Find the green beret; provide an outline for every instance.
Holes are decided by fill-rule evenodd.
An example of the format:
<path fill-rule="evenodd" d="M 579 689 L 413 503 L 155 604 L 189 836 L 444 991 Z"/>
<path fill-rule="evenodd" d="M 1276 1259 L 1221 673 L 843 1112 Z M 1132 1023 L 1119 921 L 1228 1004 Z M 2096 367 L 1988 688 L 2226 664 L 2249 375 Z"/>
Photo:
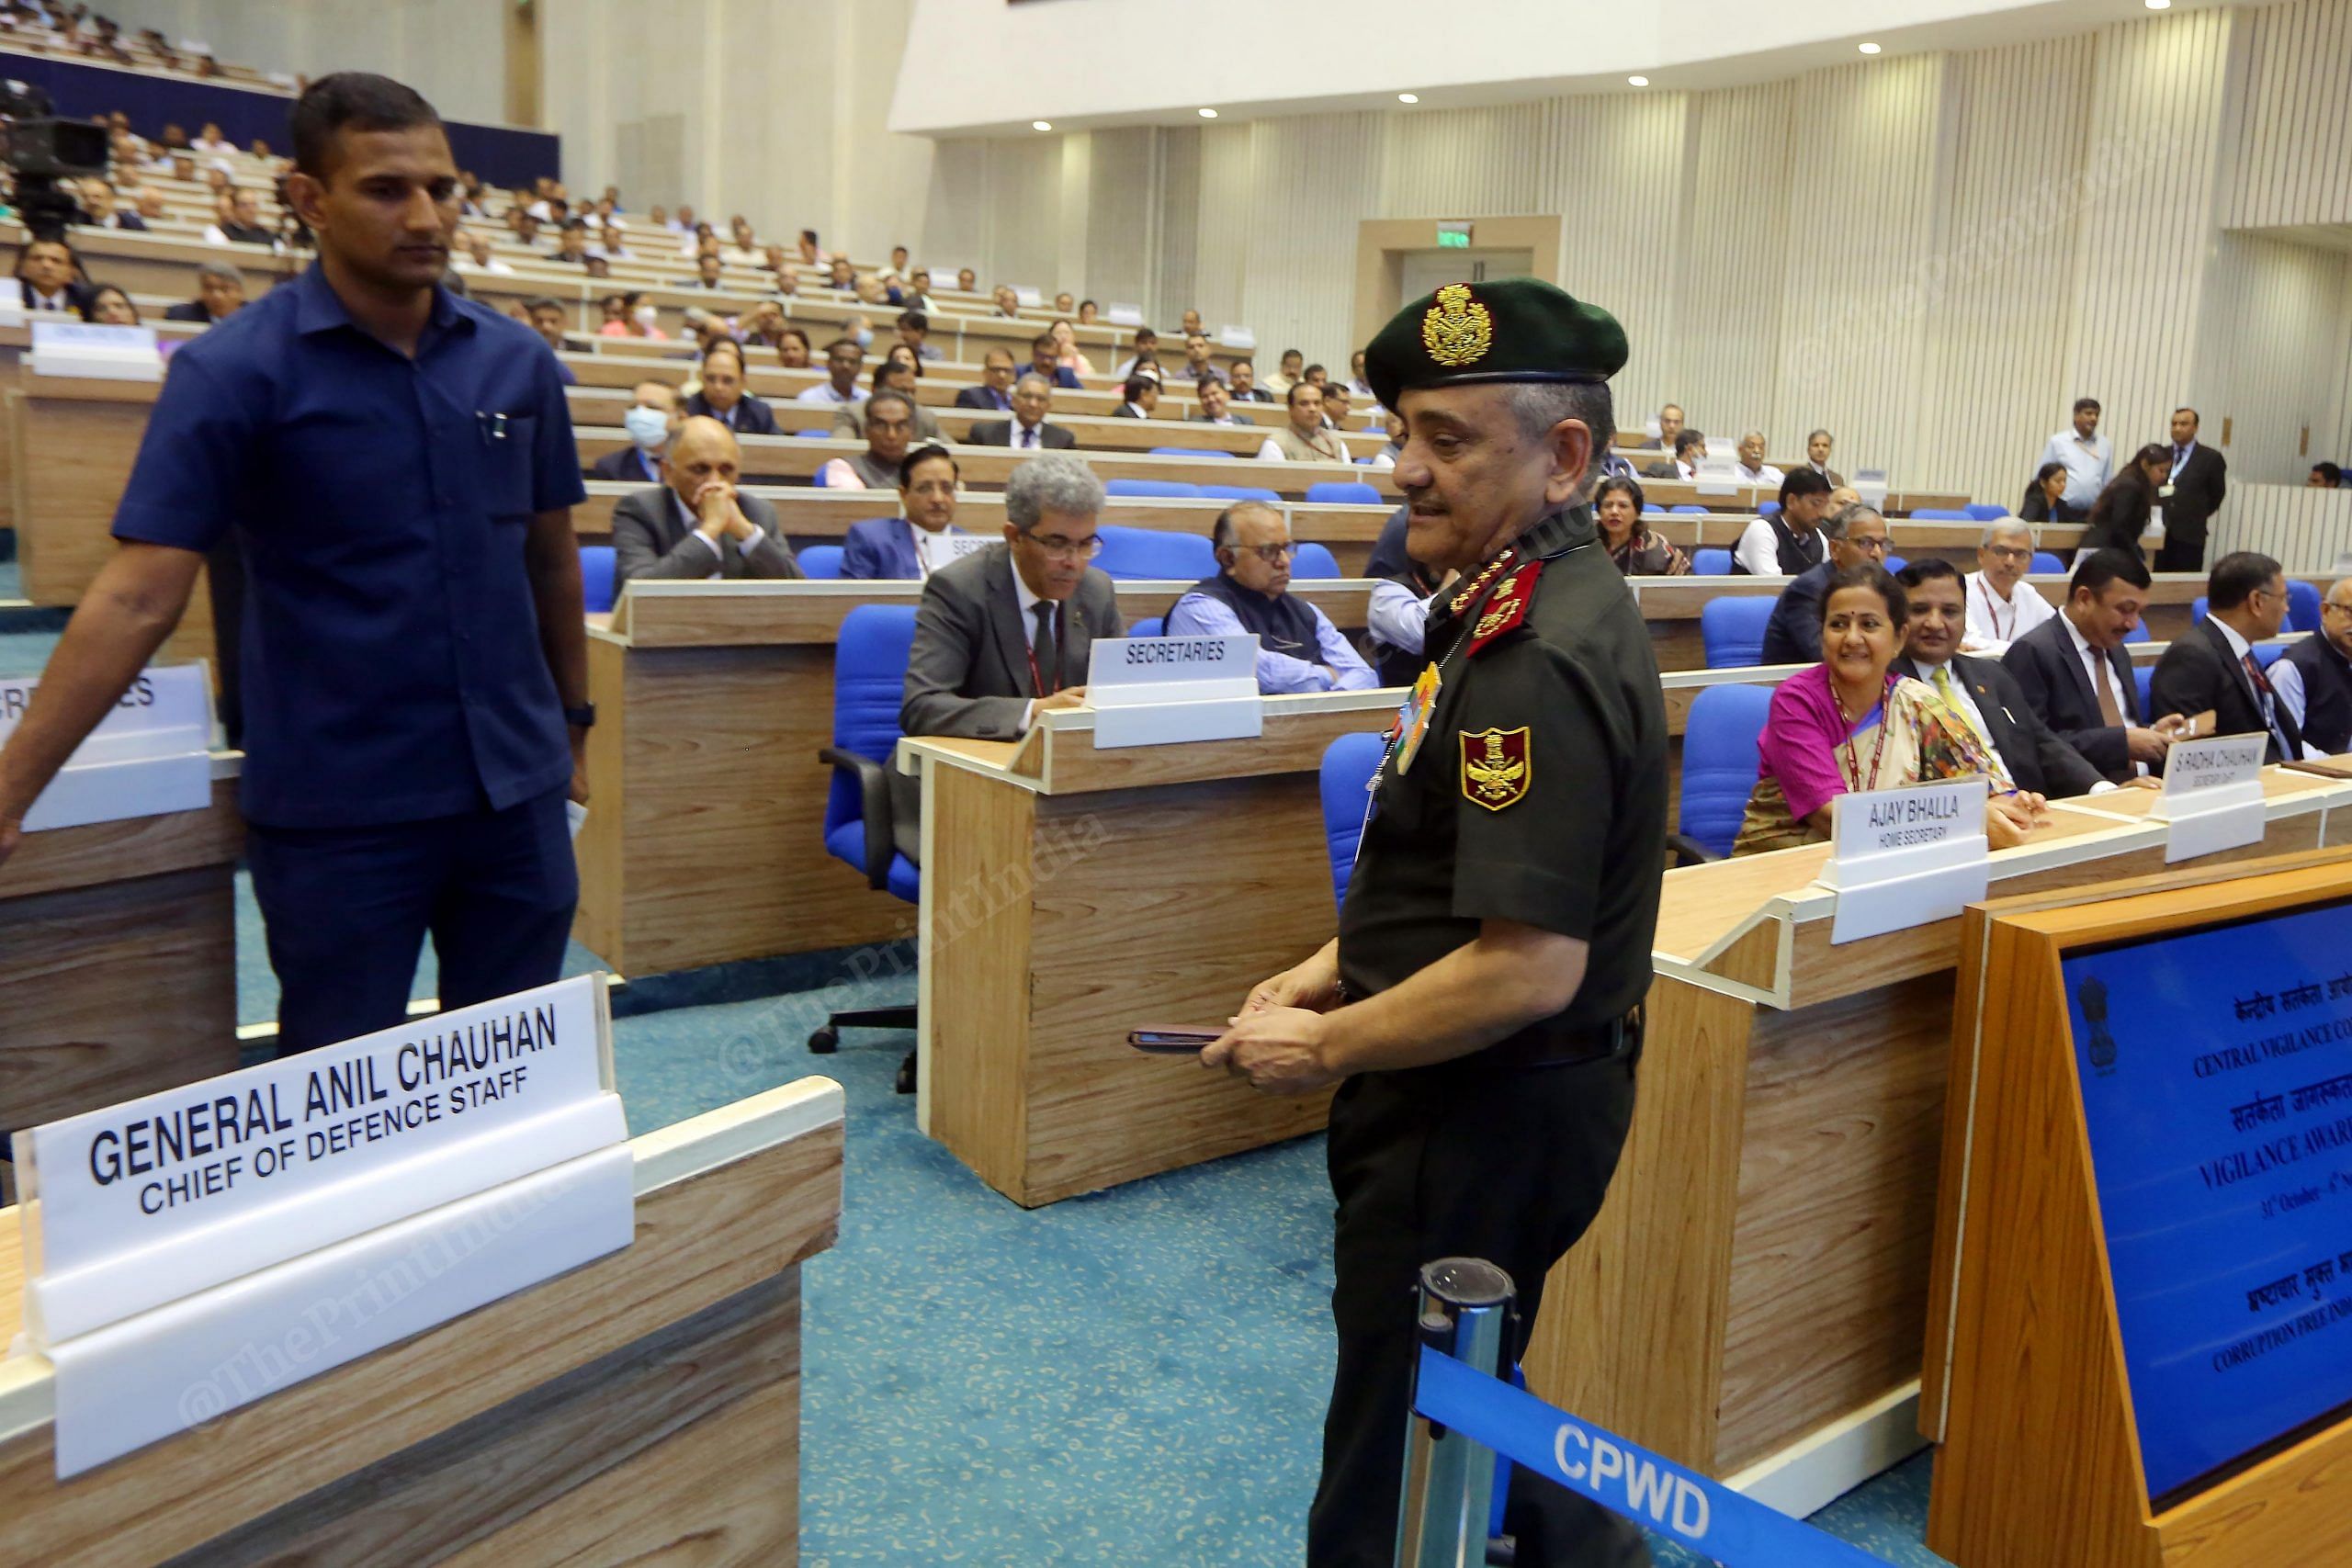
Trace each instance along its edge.
<path fill-rule="evenodd" d="M 1449 284 L 1403 308 L 1366 346 L 1365 378 L 1381 403 L 1393 410 L 1403 391 L 1437 386 L 1485 382 L 1602 382 L 1622 368 L 1628 355 L 1625 333 L 1615 317 L 1600 308 L 1580 302 L 1552 283 L 1518 276 L 1493 282 Z"/>

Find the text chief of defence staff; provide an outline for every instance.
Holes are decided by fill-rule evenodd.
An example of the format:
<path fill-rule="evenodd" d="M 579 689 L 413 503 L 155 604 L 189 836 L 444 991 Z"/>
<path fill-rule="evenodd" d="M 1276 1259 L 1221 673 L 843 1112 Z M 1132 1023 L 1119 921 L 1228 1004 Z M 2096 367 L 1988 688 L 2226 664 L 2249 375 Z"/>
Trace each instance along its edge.
<path fill-rule="evenodd" d="M 1482 1257 L 1509 1271 L 1520 1292 L 1522 1349 L 1549 1270 L 1597 1213 L 1629 1126 L 1666 845 L 1667 722 L 1650 637 L 1623 579 L 1600 544 L 1588 498 L 1614 429 L 1606 379 L 1625 363 L 1625 335 L 1612 317 L 1544 282 L 1450 285 L 1404 309 L 1369 345 L 1368 379 L 1408 430 L 1393 475 L 1408 503 L 1408 554 L 1433 573 L 1459 569 L 1468 581 L 1435 603 L 1425 644 L 1431 661 L 1389 737 L 1334 942 L 1258 987 L 1202 1060 L 1273 1093 L 1304 1093 L 1336 1083 L 1327 1153 L 1338 1206 L 1333 1303 L 1340 1349 L 1307 1543 L 1312 1568 L 1386 1565 L 1393 1558 L 1416 1327 L 1411 1301 L 1419 1265 L 1445 1256 Z M 1591 1504 L 1521 1472 L 1506 1518 L 1524 1564 L 1646 1561 L 1637 1530 Z"/>

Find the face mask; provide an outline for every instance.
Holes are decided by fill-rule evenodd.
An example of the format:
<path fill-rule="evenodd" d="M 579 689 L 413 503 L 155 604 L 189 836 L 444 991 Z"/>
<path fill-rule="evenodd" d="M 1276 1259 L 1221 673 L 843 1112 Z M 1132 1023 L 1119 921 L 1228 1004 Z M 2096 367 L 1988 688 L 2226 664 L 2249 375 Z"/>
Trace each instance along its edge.
<path fill-rule="evenodd" d="M 854 339 L 862 348 L 870 347 L 873 341 L 873 334 L 869 328 L 861 327 L 854 334 Z"/>
<path fill-rule="evenodd" d="M 668 415 L 660 410 L 643 407 L 632 407 L 625 412 L 624 423 L 635 444 L 641 449 L 650 452 L 662 445 L 668 434 Z"/>

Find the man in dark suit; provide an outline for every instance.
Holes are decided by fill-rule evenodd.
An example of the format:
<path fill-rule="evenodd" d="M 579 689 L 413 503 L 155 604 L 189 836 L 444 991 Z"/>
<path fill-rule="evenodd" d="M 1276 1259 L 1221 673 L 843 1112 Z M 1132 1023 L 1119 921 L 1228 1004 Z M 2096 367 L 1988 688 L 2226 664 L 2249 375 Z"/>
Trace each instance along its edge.
<path fill-rule="evenodd" d="M 246 301 L 246 288 L 242 274 L 234 265 L 225 262 L 209 261 L 200 265 L 198 275 L 198 299 L 168 307 L 164 313 L 164 320 L 215 323 L 236 312 Z"/>
<path fill-rule="evenodd" d="M 1050 333 L 1038 335 L 1033 342 L 1033 362 L 1028 371 L 1045 378 L 1049 385 L 1070 389 L 1082 389 L 1082 382 L 1076 369 L 1060 363 L 1057 348 Z"/>
<path fill-rule="evenodd" d="M 2081 754 L 2106 780 L 2123 784 L 2148 767 L 2161 766 L 2181 717 L 2160 702 L 2153 705 L 2166 716 L 2150 725 L 2123 640 L 2137 626 L 2152 581 L 2143 562 L 2120 551 L 2091 551 L 2077 563 L 2061 613 L 2018 637 L 2000 660 L 2044 726 Z"/>
<path fill-rule="evenodd" d="M 1249 416 L 1232 412 L 1227 389 L 1222 382 L 1209 381 L 1202 384 L 1197 390 L 1201 412 L 1191 416 L 1189 422 L 1225 425 L 1255 425 L 1255 421 Z"/>
<path fill-rule="evenodd" d="M 599 479 L 663 483 L 660 462 L 682 416 L 675 389 L 666 382 L 650 378 L 639 382 L 633 389 L 633 403 L 624 415 L 624 424 L 631 436 L 630 445 L 598 457 L 592 466 L 592 476 Z"/>
<path fill-rule="evenodd" d="M 1673 455 L 1671 458 L 1650 464 L 1642 470 L 1642 477 L 1648 478 L 1690 480 L 1695 478 L 1695 463 L 1707 455 L 1704 433 L 1686 426 L 1677 433 L 1670 446 Z"/>
<path fill-rule="evenodd" d="M 1014 361 L 1009 351 L 1001 348 L 989 350 L 984 356 L 981 385 L 961 389 L 955 399 L 955 407 L 1008 412 L 1012 409 L 1012 387 L 1014 378 Z"/>
<path fill-rule="evenodd" d="M 1051 401 L 1051 386 L 1045 378 L 1034 372 L 1023 374 L 1014 387 L 1012 396 L 1013 420 L 975 423 L 967 436 L 968 444 L 1061 451 L 1076 447 L 1075 434 L 1069 429 L 1046 423 Z"/>
<path fill-rule="evenodd" d="M 741 347 L 730 340 L 720 340 L 705 352 L 702 363 L 700 389 L 685 401 L 684 411 L 688 415 L 713 417 L 736 434 L 775 435 L 780 433 L 772 410 L 762 400 L 745 390 L 746 373 Z"/>
<path fill-rule="evenodd" d="M 19 254 L 16 274 L 19 301 L 26 312 L 47 311 L 56 316 L 78 316 L 84 290 L 76 279 L 78 262 L 71 246 L 63 238 L 51 235 L 32 239 Z"/>
<path fill-rule="evenodd" d="M 616 502 L 612 518 L 616 587 L 635 580 L 796 579 L 804 575 L 782 536 L 775 510 L 759 497 L 739 492 L 740 446 L 733 434 L 714 419 L 696 415 L 681 423 L 663 464 L 664 484 L 632 492 Z"/>
<path fill-rule="evenodd" d="M 2352 576 L 2336 580 L 2324 598 L 2319 632 L 2298 641 L 2266 671 L 2279 701 L 2297 722 L 2307 748 L 2329 756 L 2352 751 Z"/>
<path fill-rule="evenodd" d="M 1827 547 L 1823 561 L 1792 578 L 1781 594 L 1766 625 L 1760 659 L 1764 664 L 1816 663 L 1822 659 L 1821 638 L 1823 599 L 1829 581 L 1838 571 L 1864 564 L 1883 564 L 1890 537 L 1883 515 L 1863 503 L 1854 502 L 1824 518 L 1818 525 Z"/>
<path fill-rule="evenodd" d="M 1118 637 L 1124 631 L 1112 581 L 1087 563 L 1099 547 L 1097 518 L 1103 501 L 1102 485 L 1080 459 L 1048 454 L 1014 468 L 1005 489 L 1005 543 L 967 556 L 931 574 L 923 587 L 905 682 L 900 722 L 904 733 L 1009 739 L 1025 733 L 1038 711 L 1082 706 L 1091 645 L 1095 637 Z"/>
<path fill-rule="evenodd" d="M 1160 395 L 1159 382 L 1150 376 L 1136 374 L 1129 377 L 1123 385 L 1123 403 L 1112 412 L 1112 417 L 1143 420 L 1153 418 Z"/>
<path fill-rule="evenodd" d="M 1672 452 L 1676 440 L 1685 423 L 1685 412 L 1679 405 L 1669 403 L 1662 407 L 1658 414 L 1659 435 L 1644 439 L 1634 448 L 1639 450 Z"/>
<path fill-rule="evenodd" d="M 1966 599 L 1960 573 L 1950 562 L 1934 558 L 1907 564 L 1896 577 L 1905 590 L 1909 611 L 1904 649 L 1893 666 L 1896 672 L 1925 682 L 1973 728 L 2008 779 L 2022 790 L 2052 797 L 2075 796 L 2109 787 L 2091 763 L 2042 723 L 2012 676 L 1996 662 L 1958 653 L 1966 627 Z"/>
<path fill-rule="evenodd" d="M 2273 764 L 2305 757 L 2300 728 L 2287 705 L 2278 702 L 2268 679 L 2252 654 L 2252 644 L 2278 637 L 2288 605 L 2283 572 L 2278 561 L 2256 552 L 2241 551 L 2223 556 L 2209 574 L 2207 617 L 2170 645 L 2159 660 L 2152 678 L 2151 703 L 2166 710 L 2193 716 L 2210 710 L 2215 715 L 2214 735 L 2267 733 L 2270 738 L 2266 760 Z"/>
<path fill-rule="evenodd" d="M 2211 518 L 2226 495 L 2226 460 L 2221 453 L 2197 441 L 2200 419 L 2195 410 L 2185 407 L 2176 410 L 2171 417 L 2172 459 L 2169 476 L 2156 492 L 2163 517 L 2164 541 L 2157 553 L 2154 570 L 2163 571 L 2195 571 L 2204 569 L 2204 550 Z"/>

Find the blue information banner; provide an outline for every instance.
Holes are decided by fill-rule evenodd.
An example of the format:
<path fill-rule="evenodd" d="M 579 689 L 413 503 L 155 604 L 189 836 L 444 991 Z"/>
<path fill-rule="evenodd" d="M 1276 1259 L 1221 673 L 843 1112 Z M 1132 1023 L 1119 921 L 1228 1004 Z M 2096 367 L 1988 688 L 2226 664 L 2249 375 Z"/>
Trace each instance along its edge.
<path fill-rule="evenodd" d="M 2063 971 L 2132 1399 L 2151 1500 L 2167 1500 L 2352 1404 L 2352 904 L 2341 904 L 2069 954 Z"/>

